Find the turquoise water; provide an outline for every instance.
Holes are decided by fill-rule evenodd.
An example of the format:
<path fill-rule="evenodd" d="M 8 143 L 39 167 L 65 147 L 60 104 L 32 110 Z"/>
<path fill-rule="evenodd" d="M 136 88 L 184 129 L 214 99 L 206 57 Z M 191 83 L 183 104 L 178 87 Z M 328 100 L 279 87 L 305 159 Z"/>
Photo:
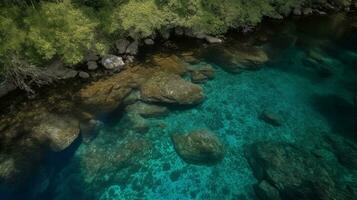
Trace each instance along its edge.
<path fill-rule="evenodd" d="M 103 119 L 103 125 L 96 130 L 97 137 L 89 143 L 81 143 L 73 156 L 57 174 L 53 175 L 46 193 L 38 199 L 95 199 L 106 200 L 137 199 L 178 200 L 199 199 L 211 200 L 226 199 L 256 199 L 252 185 L 258 182 L 244 154 L 246 145 L 260 141 L 282 141 L 298 145 L 308 151 L 321 146 L 324 136 L 334 134 L 338 137 L 346 138 L 352 142 L 356 140 L 357 122 L 357 107 L 356 103 L 357 89 L 357 49 L 356 30 L 349 29 L 343 20 L 339 25 L 347 29 L 340 35 L 330 33 L 322 35 L 317 28 L 312 31 L 308 24 L 300 27 L 301 21 L 278 25 L 281 29 L 271 35 L 271 40 L 255 44 L 269 53 L 270 60 L 262 66 L 260 70 L 246 71 L 236 74 L 225 71 L 222 65 L 227 64 L 211 58 L 210 52 L 216 47 L 205 47 L 205 53 L 201 54 L 198 65 L 209 64 L 215 68 L 215 78 L 203 84 L 205 99 L 202 104 L 192 107 L 181 107 L 169 106 L 170 111 L 166 116 L 146 119 L 150 128 L 147 133 L 139 133 L 133 130 L 125 113 L 117 112 Z M 214 132 L 224 144 L 225 156 L 221 163 L 210 166 L 188 164 L 179 157 L 175 150 L 170 136 L 174 133 L 187 133 L 200 129 L 208 129 Z M 308 68 L 303 62 L 312 48 L 323 60 L 324 70 Z M 265 110 L 273 111 L 281 120 L 281 126 L 274 126 L 262 120 L 259 116 Z M 343 169 L 343 176 L 348 176 L 353 183 L 357 178 L 357 170 L 347 169 L 336 161 L 336 168 Z M 239 49 L 242 38 L 232 37 L 224 45 Z M 285 38 L 296 37 L 290 45 L 281 45 L 284 41 L 278 38 Z M 326 22 L 323 26 L 333 26 Z"/>

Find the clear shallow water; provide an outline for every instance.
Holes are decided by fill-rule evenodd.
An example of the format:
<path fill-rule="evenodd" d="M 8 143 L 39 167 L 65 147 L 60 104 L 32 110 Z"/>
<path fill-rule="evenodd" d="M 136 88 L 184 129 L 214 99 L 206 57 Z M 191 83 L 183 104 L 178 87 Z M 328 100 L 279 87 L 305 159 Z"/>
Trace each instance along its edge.
<path fill-rule="evenodd" d="M 206 63 L 210 64 L 216 69 L 215 78 L 202 85 L 207 99 L 201 104 L 192 108 L 170 107 L 170 113 L 165 117 L 147 119 L 150 125 L 150 130 L 144 134 L 137 133 L 131 129 L 125 114 L 112 114 L 97 131 L 98 135 L 91 143 L 81 143 L 73 156 L 60 172 L 52 177 L 48 193 L 40 199 L 91 199 L 110 200 L 133 199 L 206 199 L 255 199 L 252 187 L 257 181 L 244 155 L 245 145 L 260 141 L 283 141 L 303 146 L 306 150 L 313 149 L 321 144 L 322 136 L 334 133 L 340 134 L 352 141 L 356 130 L 357 116 L 355 98 L 357 94 L 356 85 L 357 81 L 356 58 L 356 39 L 345 33 L 340 36 L 332 34 L 322 35 L 310 30 L 303 30 L 293 22 L 293 29 L 291 24 L 284 25 L 283 31 L 273 36 L 272 40 L 259 45 L 268 50 L 271 56 L 269 61 L 258 71 L 245 71 L 239 74 L 232 74 L 222 69 L 221 63 L 211 62 L 209 57 L 201 56 L 199 65 Z M 222 162 L 210 167 L 187 164 L 176 153 L 170 135 L 174 133 L 187 133 L 198 129 L 210 129 L 218 135 L 225 147 L 225 156 Z M 320 71 L 306 67 L 303 62 L 310 49 L 315 49 L 323 59 L 330 75 L 326 76 Z M 282 120 L 282 126 L 276 127 L 261 120 L 258 115 L 265 110 L 274 111 Z M 280 47 L 281 40 L 276 39 L 287 32 L 298 39 L 295 45 Z M 240 47 L 238 39 L 231 39 L 224 45 Z M 357 176 L 355 169 L 346 172 L 353 181 Z"/>

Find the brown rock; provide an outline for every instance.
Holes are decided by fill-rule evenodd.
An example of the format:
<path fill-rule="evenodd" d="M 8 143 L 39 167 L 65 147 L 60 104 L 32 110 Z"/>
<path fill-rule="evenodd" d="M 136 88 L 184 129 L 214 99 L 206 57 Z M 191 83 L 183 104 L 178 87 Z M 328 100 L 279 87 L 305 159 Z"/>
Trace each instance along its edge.
<path fill-rule="evenodd" d="M 181 134 L 173 134 L 172 139 L 176 151 L 183 160 L 189 163 L 193 164 L 212 165 L 216 164 L 222 160 L 224 156 L 224 149 L 222 144 L 216 135 L 208 131 L 196 131 L 185 135 Z"/>
<path fill-rule="evenodd" d="M 138 88 L 147 78 L 151 76 L 152 72 L 146 69 L 139 66 L 136 66 L 120 73 L 112 76 L 108 78 L 97 81 L 80 90 L 78 95 L 82 103 L 90 110 L 91 110 L 97 113 L 99 109 L 102 112 L 106 112 L 114 110 L 117 106 L 121 104 L 124 99 L 130 94 L 133 89 Z"/>
<path fill-rule="evenodd" d="M 144 101 L 153 102 L 159 102 L 177 104 L 197 104 L 203 101 L 204 97 L 202 88 L 200 86 L 196 85 L 184 80 L 180 76 L 163 72 L 156 72 L 140 89 L 141 93 L 141 97 Z"/>
<path fill-rule="evenodd" d="M 165 55 L 160 54 L 154 56 L 153 59 L 154 64 L 158 66 L 160 69 L 160 71 L 182 75 L 186 73 L 187 71 L 185 63 L 178 57 L 174 55 L 167 56 Z"/>
<path fill-rule="evenodd" d="M 78 137 L 80 132 L 79 121 L 71 117 L 65 116 L 59 116 L 52 114 L 48 114 L 41 122 L 32 129 L 32 137 L 36 139 L 47 146 L 52 150 L 56 152 L 61 151 L 65 149 L 72 144 L 73 141 Z"/>

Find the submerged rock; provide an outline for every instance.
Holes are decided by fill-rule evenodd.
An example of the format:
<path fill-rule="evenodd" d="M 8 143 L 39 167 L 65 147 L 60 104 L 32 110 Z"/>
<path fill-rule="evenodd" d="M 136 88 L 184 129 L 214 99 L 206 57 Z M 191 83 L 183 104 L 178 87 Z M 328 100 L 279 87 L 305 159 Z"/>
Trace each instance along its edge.
<path fill-rule="evenodd" d="M 146 82 L 143 85 L 140 89 L 142 100 L 150 102 L 159 102 L 177 104 L 197 104 L 203 101 L 204 97 L 203 91 L 201 87 L 184 80 L 180 76 L 163 72 L 157 72 Z"/>
<path fill-rule="evenodd" d="M 344 166 L 350 169 L 357 169 L 357 145 L 353 143 L 353 142 L 343 138 L 340 138 L 340 136 L 334 135 L 330 135 L 326 136 L 326 141 L 332 146 L 333 150 L 333 152 L 336 156 L 339 162 Z"/>
<path fill-rule="evenodd" d="M 269 58 L 266 52 L 262 48 L 242 46 L 238 49 L 231 49 L 220 47 L 209 48 L 205 50 L 203 54 L 206 59 L 218 65 L 228 72 L 235 73 L 239 73 L 245 70 L 257 70 L 261 68 L 264 63 L 268 62 Z"/>
<path fill-rule="evenodd" d="M 157 117 L 165 115 L 168 113 L 168 109 L 166 108 L 167 107 L 150 104 L 145 103 L 141 102 L 137 102 L 135 103 L 130 105 L 126 107 L 126 111 L 132 113 L 136 113 L 142 116 L 143 117 Z"/>
<path fill-rule="evenodd" d="M 267 54 L 263 49 L 255 47 L 246 47 L 236 51 L 232 52 L 233 54 L 233 63 L 235 63 L 239 69 L 248 70 L 256 70 L 261 68 L 264 63 L 268 62 L 269 59 Z"/>
<path fill-rule="evenodd" d="M 265 110 L 260 114 L 259 118 L 265 122 L 274 126 L 280 126 L 282 125 L 282 121 L 281 117 L 277 115 L 277 114 L 270 111 Z"/>
<path fill-rule="evenodd" d="M 205 65 L 197 68 L 193 68 L 189 69 L 189 70 L 191 74 L 191 81 L 194 83 L 202 83 L 206 82 L 206 81 L 214 78 L 215 71 L 213 67 L 210 65 Z"/>
<path fill-rule="evenodd" d="M 185 161 L 192 164 L 207 165 L 213 165 L 218 163 L 223 160 L 224 154 L 224 149 L 222 144 L 217 136 L 209 131 L 196 131 L 191 133 L 183 135 L 184 134 L 173 134 L 171 137 L 176 151 L 181 158 Z"/>
<path fill-rule="evenodd" d="M 37 139 L 41 143 L 45 144 L 47 146 L 52 150 L 56 152 L 61 151 L 65 149 L 70 146 L 75 139 L 79 136 L 80 130 L 79 121 L 74 118 L 67 116 L 60 116 L 52 114 L 47 114 L 41 122 L 32 129 L 32 137 Z"/>
<path fill-rule="evenodd" d="M 263 180 L 258 184 L 254 186 L 254 188 L 255 192 L 260 199 L 265 200 L 279 200 L 281 199 L 279 193 L 279 191 L 274 187 L 267 182 L 268 181 Z"/>
<path fill-rule="evenodd" d="M 129 119 L 131 125 L 130 128 L 131 129 L 139 133 L 141 133 L 143 134 L 149 131 L 149 125 L 146 119 L 143 118 L 139 113 L 133 112 L 129 112 L 127 115 Z"/>
<path fill-rule="evenodd" d="M 279 192 L 281 199 L 291 200 L 306 199 L 304 200 L 327 199 L 353 199 L 353 194 L 347 192 L 343 186 L 336 183 L 334 177 L 334 173 L 332 169 L 322 163 L 311 154 L 293 145 L 287 143 L 267 142 L 258 142 L 247 147 L 246 152 L 246 157 L 253 170 L 255 176 L 258 180 L 265 181 L 270 184 L 258 190 L 258 196 L 263 197 L 259 193 L 263 191 L 264 197 L 271 197 L 267 199 L 277 199 L 273 188 L 276 188 Z"/>
<path fill-rule="evenodd" d="M 181 54 L 181 57 L 183 61 L 192 65 L 194 65 L 200 63 L 200 60 L 199 59 L 195 57 L 194 52 L 185 52 Z"/>
<path fill-rule="evenodd" d="M 122 58 L 118 56 L 112 55 L 107 55 L 102 58 L 101 62 L 104 67 L 109 70 L 118 69 L 122 68 L 125 64 Z"/>

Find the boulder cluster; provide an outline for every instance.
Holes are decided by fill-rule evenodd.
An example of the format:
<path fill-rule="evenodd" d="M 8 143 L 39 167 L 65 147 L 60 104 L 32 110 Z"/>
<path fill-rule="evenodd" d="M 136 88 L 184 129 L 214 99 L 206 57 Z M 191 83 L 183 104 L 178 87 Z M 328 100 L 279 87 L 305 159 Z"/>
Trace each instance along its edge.
<path fill-rule="evenodd" d="M 268 200 L 303 199 L 309 200 L 322 199 L 335 199 L 344 200 L 356 198 L 356 183 L 341 179 L 340 173 L 341 167 L 332 159 L 325 153 L 317 153 L 317 151 L 310 152 L 303 148 L 289 143 L 268 141 L 270 142 L 257 142 L 246 147 L 246 157 L 253 171 L 254 175 L 259 181 L 254 187 L 255 192 L 260 199 Z M 331 150 L 323 150 L 326 152 L 337 151 L 336 155 L 340 155 L 339 150 L 349 154 L 353 160 L 352 155 L 355 155 L 357 151 L 351 147 L 347 147 L 342 151 L 343 145 Z M 356 167 L 355 163 L 351 162 L 350 167 Z"/>
<path fill-rule="evenodd" d="M 48 173 L 42 171 L 42 165 L 46 154 L 63 152 L 75 145 L 78 139 L 88 143 L 95 137 L 92 130 L 96 127 L 100 126 L 101 122 L 97 120 L 95 116 L 113 111 L 123 106 L 127 117 L 131 123 L 131 129 L 138 133 L 146 133 L 149 128 L 146 118 L 162 116 L 168 114 L 168 105 L 195 105 L 200 103 L 205 99 L 202 87 L 183 78 L 189 71 L 185 62 L 177 56 L 158 55 L 154 56 L 151 62 L 144 66 L 140 65 L 134 65 L 125 69 L 123 59 L 113 55 L 109 55 L 102 58 L 102 65 L 108 69 L 118 69 L 122 71 L 107 78 L 103 78 L 86 85 L 76 93 L 69 91 L 70 96 L 66 97 L 67 93 L 59 95 L 49 96 L 47 100 L 35 102 L 25 105 L 7 117 L 0 118 L 0 189 L 6 188 L 9 192 L 14 191 L 30 181 L 33 176 L 39 173 Z M 116 159 L 125 159 L 119 163 L 128 163 L 132 153 L 138 151 L 139 146 L 134 146 L 138 142 L 128 143 L 128 156 L 125 152 Z M 209 77 L 213 77 L 213 69 L 206 66 L 205 69 L 197 70 Z M 135 53 L 135 48 L 129 43 L 125 52 Z M 42 181 L 46 182 L 50 174 L 42 176 L 47 178 Z M 66 99 L 74 99 L 70 102 Z"/>

